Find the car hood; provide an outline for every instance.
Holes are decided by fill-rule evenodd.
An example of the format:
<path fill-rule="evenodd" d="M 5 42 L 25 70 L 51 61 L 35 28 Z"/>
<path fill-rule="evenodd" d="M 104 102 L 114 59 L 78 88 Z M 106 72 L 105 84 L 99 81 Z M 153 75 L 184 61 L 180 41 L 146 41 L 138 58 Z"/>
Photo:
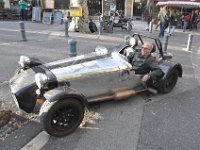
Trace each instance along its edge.
<path fill-rule="evenodd" d="M 86 55 L 78 56 L 74 58 L 59 61 L 47 64 L 45 66 L 50 69 L 50 70 L 55 76 L 58 82 L 62 82 L 68 80 L 73 80 L 79 78 L 83 78 L 87 76 L 90 76 L 95 75 L 108 73 L 121 70 L 124 69 L 131 69 L 132 66 L 128 63 L 127 58 L 122 55 L 116 52 L 113 52 L 113 53 L 99 57 L 98 56 L 89 58 L 88 56 L 87 59 L 83 58 L 83 56 L 87 56 Z M 82 59 L 80 61 L 79 59 L 82 57 Z M 51 66 L 55 66 L 56 64 L 56 68 Z"/>

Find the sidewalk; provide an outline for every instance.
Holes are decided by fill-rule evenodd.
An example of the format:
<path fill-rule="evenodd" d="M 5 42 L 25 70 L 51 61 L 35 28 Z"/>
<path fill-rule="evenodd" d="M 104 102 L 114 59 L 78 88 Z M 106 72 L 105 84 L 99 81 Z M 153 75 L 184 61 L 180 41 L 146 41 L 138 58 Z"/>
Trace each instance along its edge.
<path fill-rule="evenodd" d="M 31 33 L 48 34 L 60 36 L 64 36 L 64 24 L 54 24 L 50 25 L 28 21 L 26 22 L 25 23 L 25 29 L 26 31 Z M 107 37 L 116 37 L 123 36 L 129 33 L 123 31 L 122 32 L 120 28 L 114 28 L 114 31 L 111 33 L 107 33 L 103 32 L 103 35 L 98 35 L 98 31 L 94 33 L 90 33 L 74 32 L 69 32 L 69 35 L 75 35 L 89 38 L 89 37 L 98 39 L 99 38 L 105 39 Z M 144 30 L 147 28 L 147 23 L 146 21 L 138 20 L 133 20 L 132 22 L 134 25 L 132 30 L 131 33 L 138 32 L 150 35 L 156 36 L 157 33 L 158 35 L 159 29 L 159 28 L 155 30 L 155 24 L 153 27 L 152 33 L 150 33 L 147 31 Z M 182 29 L 177 29 L 176 28 L 175 33 L 182 33 L 187 34 L 200 35 L 200 23 L 199 26 L 199 30 L 194 30 L 190 31 L 186 30 L 186 32 L 183 32 Z M 19 26 L 18 22 L 20 21 L 11 21 L 10 25 L 6 27 L 8 28 L 6 29 L 15 30 L 19 30 Z M 4 26 L 4 21 L 3 21 L 1 22 L 0 23 L 0 30 L 2 30 L 1 26 Z M 94 21 L 98 28 L 99 24 L 97 20 L 96 20 L 94 20 Z M 17 26 L 15 25 L 18 24 Z"/>

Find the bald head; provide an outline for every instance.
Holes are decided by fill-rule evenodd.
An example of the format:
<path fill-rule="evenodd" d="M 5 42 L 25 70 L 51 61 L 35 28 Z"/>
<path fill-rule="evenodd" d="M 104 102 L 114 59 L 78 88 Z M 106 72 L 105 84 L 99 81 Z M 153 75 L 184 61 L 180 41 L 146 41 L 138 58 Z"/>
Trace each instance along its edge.
<path fill-rule="evenodd" d="M 141 49 L 142 55 L 150 55 L 152 51 L 153 47 L 152 43 L 150 42 L 145 42 L 142 47 L 142 51 Z"/>

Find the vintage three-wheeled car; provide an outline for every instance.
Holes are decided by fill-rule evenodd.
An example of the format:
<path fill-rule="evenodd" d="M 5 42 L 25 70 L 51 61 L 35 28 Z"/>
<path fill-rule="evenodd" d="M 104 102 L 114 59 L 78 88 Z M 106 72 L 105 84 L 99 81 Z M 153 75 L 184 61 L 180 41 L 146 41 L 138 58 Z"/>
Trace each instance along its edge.
<path fill-rule="evenodd" d="M 159 81 L 157 87 L 150 91 L 154 93 L 158 92 L 167 93 L 171 91 L 175 86 L 179 77 L 182 77 L 182 68 L 181 64 L 174 62 L 171 55 L 163 53 L 162 45 L 159 39 L 135 33 L 130 39 L 128 44 L 112 52 L 105 49 L 99 48 L 94 52 L 49 63 L 43 63 L 36 59 L 25 56 L 21 56 L 19 62 L 20 68 L 10 80 L 10 84 L 11 92 L 15 101 L 19 108 L 29 113 L 35 112 L 39 112 L 41 122 L 44 128 L 50 135 L 59 136 L 64 136 L 73 132 L 81 123 L 84 117 L 85 109 L 90 103 L 111 100 L 116 100 L 125 99 L 138 93 L 149 90 L 149 88 L 142 83 L 139 76 L 134 73 L 136 72 L 132 69 L 132 65 L 128 62 L 127 57 L 128 53 L 136 51 L 140 49 L 145 40 L 152 40 L 154 46 L 152 54 L 159 63 L 160 67 L 164 73 L 164 76 Z"/>

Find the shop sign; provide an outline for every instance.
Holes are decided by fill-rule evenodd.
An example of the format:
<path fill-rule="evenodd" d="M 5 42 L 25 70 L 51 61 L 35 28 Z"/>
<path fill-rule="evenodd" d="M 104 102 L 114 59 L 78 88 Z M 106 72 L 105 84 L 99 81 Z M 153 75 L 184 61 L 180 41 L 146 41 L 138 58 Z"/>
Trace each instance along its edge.
<path fill-rule="evenodd" d="M 80 6 L 70 6 L 69 11 L 70 9 L 70 17 L 82 17 L 82 7 Z"/>

